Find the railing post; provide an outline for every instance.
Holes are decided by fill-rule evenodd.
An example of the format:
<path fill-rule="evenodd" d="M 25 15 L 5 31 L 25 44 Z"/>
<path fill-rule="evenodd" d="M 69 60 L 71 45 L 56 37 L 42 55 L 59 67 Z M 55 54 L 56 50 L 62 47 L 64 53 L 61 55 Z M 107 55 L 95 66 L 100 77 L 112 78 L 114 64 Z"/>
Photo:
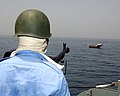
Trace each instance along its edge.
<path fill-rule="evenodd" d="M 120 80 L 118 80 L 118 96 L 120 96 Z"/>

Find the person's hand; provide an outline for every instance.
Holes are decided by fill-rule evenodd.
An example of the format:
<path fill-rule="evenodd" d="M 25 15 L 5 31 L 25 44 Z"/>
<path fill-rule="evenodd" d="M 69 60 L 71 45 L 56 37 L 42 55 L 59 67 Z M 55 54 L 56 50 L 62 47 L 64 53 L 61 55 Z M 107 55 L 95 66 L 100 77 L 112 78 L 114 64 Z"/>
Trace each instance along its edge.
<path fill-rule="evenodd" d="M 68 47 L 64 49 L 65 53 L 69 53 L 70 51 L 70 47 L 69 49 Z"/>
<path fill-rule="evenodd" d="M 63 43 L 63 51 L 65 51 L 65 53 L 69 53 L 70 52 L 70 48 L 66 47 L 66 43 Z"/>

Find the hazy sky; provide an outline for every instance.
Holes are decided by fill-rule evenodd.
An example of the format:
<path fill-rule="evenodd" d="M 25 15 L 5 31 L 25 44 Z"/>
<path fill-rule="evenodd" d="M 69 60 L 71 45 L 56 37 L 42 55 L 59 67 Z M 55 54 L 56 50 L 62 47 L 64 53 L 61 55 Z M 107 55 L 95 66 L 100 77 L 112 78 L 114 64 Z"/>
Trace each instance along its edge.
<path fill-rule="evenodd" d="M 37 9 L 43 11 L 48 17 L 50 21 L 51 25 L 51 33 L 52 33 L 54 37 L 68 37 L 87 38 L 113 38 L 120 39 L 120 0 L 0 0 L 0 31 L 1 35 L 13 35 L 14 33 L 14 24 L 17 17 L 22 11 L 29 9 Z"/>

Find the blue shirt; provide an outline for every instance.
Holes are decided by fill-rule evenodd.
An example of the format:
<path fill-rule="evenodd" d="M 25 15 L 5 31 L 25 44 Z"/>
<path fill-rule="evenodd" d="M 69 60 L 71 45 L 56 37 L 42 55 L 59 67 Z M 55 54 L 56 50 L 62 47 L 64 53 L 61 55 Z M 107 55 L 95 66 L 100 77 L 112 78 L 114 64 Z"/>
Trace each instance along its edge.
<path fill-rule="evenodd" d="M 54 65 L 47 61 L 47 59 L 45 58 L 40 54 L 34 51 L 26 50 L 18 52 L 15 56 L 14 56 L 8 59 L 4 60 L 0 62 L 0 96 L 70 96 L 68 85 L 62 71 Z"/>

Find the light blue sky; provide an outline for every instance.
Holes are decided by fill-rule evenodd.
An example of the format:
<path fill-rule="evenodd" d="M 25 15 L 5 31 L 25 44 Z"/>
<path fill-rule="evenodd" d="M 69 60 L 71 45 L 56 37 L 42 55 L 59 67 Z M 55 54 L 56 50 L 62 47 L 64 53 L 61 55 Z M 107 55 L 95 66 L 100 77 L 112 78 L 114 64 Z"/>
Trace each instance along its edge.
<path fill-rule="evenodd" d="M 49 18 L 51 25 L 51 33 L 52 33 L 54 37 L 68 37 L 87 38 L 113 38 L 120 39 L 120 0 L 1 0 L 0 3 L 0 31 L 1 35 L 13 35 L 14 33 L 14 24 L 17 17 L 21 12 L 27 9 L 37 9 L 43 11 Z"/>

